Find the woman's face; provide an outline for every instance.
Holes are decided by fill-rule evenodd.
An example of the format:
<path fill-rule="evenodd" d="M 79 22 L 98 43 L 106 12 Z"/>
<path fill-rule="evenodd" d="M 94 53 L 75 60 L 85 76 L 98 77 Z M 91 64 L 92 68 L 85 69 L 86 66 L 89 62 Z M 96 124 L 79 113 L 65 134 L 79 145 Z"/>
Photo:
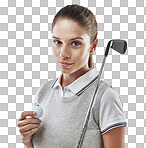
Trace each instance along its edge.
<path fill-rule="evenodd" d="M 62 72 L 63 73 L 67 74 L 71 74 L 81 70 L 83 71 L 87 71 L 89 70 L 88 63 L 90 48 L 91 50 L 90 38 L 86 32 L 86 30 L 75 22 L 71 20 L 67 19 L 61 19 L 57 21 L 54 27 L 52 32 L 53 36 L 52 37 L 53 41 L 52 46 L 53 53 L 55 57 L 57 65 L 58 65 Z"/>

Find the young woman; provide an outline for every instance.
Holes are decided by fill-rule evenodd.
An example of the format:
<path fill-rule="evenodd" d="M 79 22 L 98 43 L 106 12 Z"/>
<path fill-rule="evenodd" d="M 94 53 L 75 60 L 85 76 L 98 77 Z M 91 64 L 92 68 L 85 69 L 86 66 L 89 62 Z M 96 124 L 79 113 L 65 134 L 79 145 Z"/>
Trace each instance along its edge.
<path fill-rule="evenodd" d="M 97 22 L 92 12 L 87 8 L 77 5 L 68 5 L 60 10 L 55 17 L 52 24 L 52 47 L 56 62 L 62 73 L 56 80 L 52 80 L 45 83 L 38 89 L 34 102 L 40 105 L 43 109 L 44 113 L 40 120 L 32 117 L 34 115 L 32 111 L 23 111 L 19 120 L 18 126 L 20 130 L 22 141 L 27 148 L 76 148 L 78 144 L 86 114 L 89 106 L 89 104 L 95 89 L 98 75 L 97 69 L 92 67 L 92 55 L 98 43 L 97 34 Z M 124 148 L 124 142 L 126 121 L 122 107 L 122 103 L 120 98 L 116 91 L 111 88 L 106 82 L 100 81 L 99 89 L 96 95 L 96 99 L 93 105 L 82 147 L 85 148 Z"/>

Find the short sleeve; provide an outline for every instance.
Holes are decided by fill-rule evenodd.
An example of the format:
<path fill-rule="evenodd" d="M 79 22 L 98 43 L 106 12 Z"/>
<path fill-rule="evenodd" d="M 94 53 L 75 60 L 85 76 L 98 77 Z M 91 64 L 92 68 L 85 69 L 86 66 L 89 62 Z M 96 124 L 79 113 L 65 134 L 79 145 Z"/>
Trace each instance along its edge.
<path fill-rule="evenodd" d="M 125 126 L 127 125 L 125 116 L 123 110 L 123 105 L 121 99 L 116 91 L 114 90 L 110 87 L 108 88 L 107 88 L 102 97 L 100 102 L 99 115 L 99 124 L 101 131 L 101 133 L 102 135 L 113 128 L 119 127 L 120 126 Z"/>

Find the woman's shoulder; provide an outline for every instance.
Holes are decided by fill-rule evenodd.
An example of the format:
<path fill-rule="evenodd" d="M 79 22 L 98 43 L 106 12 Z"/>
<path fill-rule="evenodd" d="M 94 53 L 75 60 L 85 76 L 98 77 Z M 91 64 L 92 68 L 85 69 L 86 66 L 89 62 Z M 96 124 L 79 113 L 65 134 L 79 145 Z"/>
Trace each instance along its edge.
<path fill-rule="evenodd" d="M 111 95 L 115 94 L 118 95 L 118 93 L 116 89 L 109 83 L 103 80 L 101 80 L 100 84 L 101 90 L 103 86 L 105 88 L 104 90 L 104 94 L 107 93 L 105 94 Z"/>
<path fill-rule="evenodd" d="M 111 84 L 110 84 L 107 82 L 103 80 L 100 80 L 100 87 L 106 87 L 107 88 L 111 87 L 112 88 Z"/>
<path fill-rule="evenodd" d="M 42 84 L 37 90 L 35 96 L 35 98 L 33 102 L 37 102 L 37 103 L 41 102 L 41 99 L 42 101 L 44 97 L 50 92 L 51 88 L 56 80 L 57 79 L 52 79 L 54 80 L 50 80 L 46 81 L 43 83 Z"/>
<path fill-rule="evenodd" d="M 101 104 L 108 104 L 106 105 L 115 104 L 120 104 L 122 106 L 123 105 L 122 100 L 118 91 L 108 83 L 104 81 L 100 82 L 105 86 L 106 85 L 107 86 L 104 91 L 101 98 L 100 103 Z"/>
<path fill-rule="evenodd" d="M 110 84 L 103 80 L 100 80 L 98 89 L 99 89 L 98 93 L 100 93 L 101 97 L 103 95 L 108 88 L 112 88 L 111 84 Z M 95 83 L 95 85 L 96 85 L 96 84 Z"/>
<path fill-rule="evenodd" d="M 53 80 L 44 81 L 46 82 L 42 83 L 41 87 L 50 87 L 48 86 L 52 87 L 57 79 L 51 79 Z"/>
<path fill-rule="evenodd" d="M 118 91 L 109 83 L 105 81 L 101 80 L 100 83 L 99 87 L 101 95 L 101 97 L 100 101 L 108 102 L 116 100 L 120 100 L 121 102 L 121 99 Z"/>
<path fill-rule="evenodd" d="M 36 93 L 36 94 L 40 94 L 41 92 L 41 94 L 45 92 L 46 91 L 50 90 L 54 84 L 56 80 L 57 79 L 52 79 L 54 80 L 50 80 L 46 81 L 43 83 L 42 84 L 38 89 Z"/>

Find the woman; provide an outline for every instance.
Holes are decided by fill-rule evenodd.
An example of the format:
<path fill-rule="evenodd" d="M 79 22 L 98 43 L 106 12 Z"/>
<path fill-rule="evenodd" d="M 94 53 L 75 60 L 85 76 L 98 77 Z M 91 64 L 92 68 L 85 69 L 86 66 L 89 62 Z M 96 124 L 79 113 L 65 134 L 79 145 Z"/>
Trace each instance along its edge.
<path fill-rule="evenodd" d="M 98 77 L 96 68 L 93 68 L 92 63 L 92 55 L 98 43 L 97 34 L 97 22 L 92 12 L 86 8 L 78 5 L 68 5 L 60 10 L 55 17 L 52 24 L 52 40 L 53 38 L 52 48 L 57 64 L 61 70 L 62 73 L 58 79 L 46 82 L 38 90 L 34 102 L 40 105 L 43 109 L 44 113 L 41 119 L 36 119 L 32 117 L 34 115 L 32 111 L 26 111 L 22 112 L 18 125 L 19 126 L 23 144 L 28 148 L 76 148 L 81 134 L 82 128 L 92 95 L 96 86 L 97 78 Z M 113 90 L 112 87 L 103 81 L 101 81 L 92 110 L 82 147 L 85 148 L 124 148 L 124 139 L 126 122 L 125 121 L 125 117 L 122 108 L 122 103 L 116 91 Z"/>

